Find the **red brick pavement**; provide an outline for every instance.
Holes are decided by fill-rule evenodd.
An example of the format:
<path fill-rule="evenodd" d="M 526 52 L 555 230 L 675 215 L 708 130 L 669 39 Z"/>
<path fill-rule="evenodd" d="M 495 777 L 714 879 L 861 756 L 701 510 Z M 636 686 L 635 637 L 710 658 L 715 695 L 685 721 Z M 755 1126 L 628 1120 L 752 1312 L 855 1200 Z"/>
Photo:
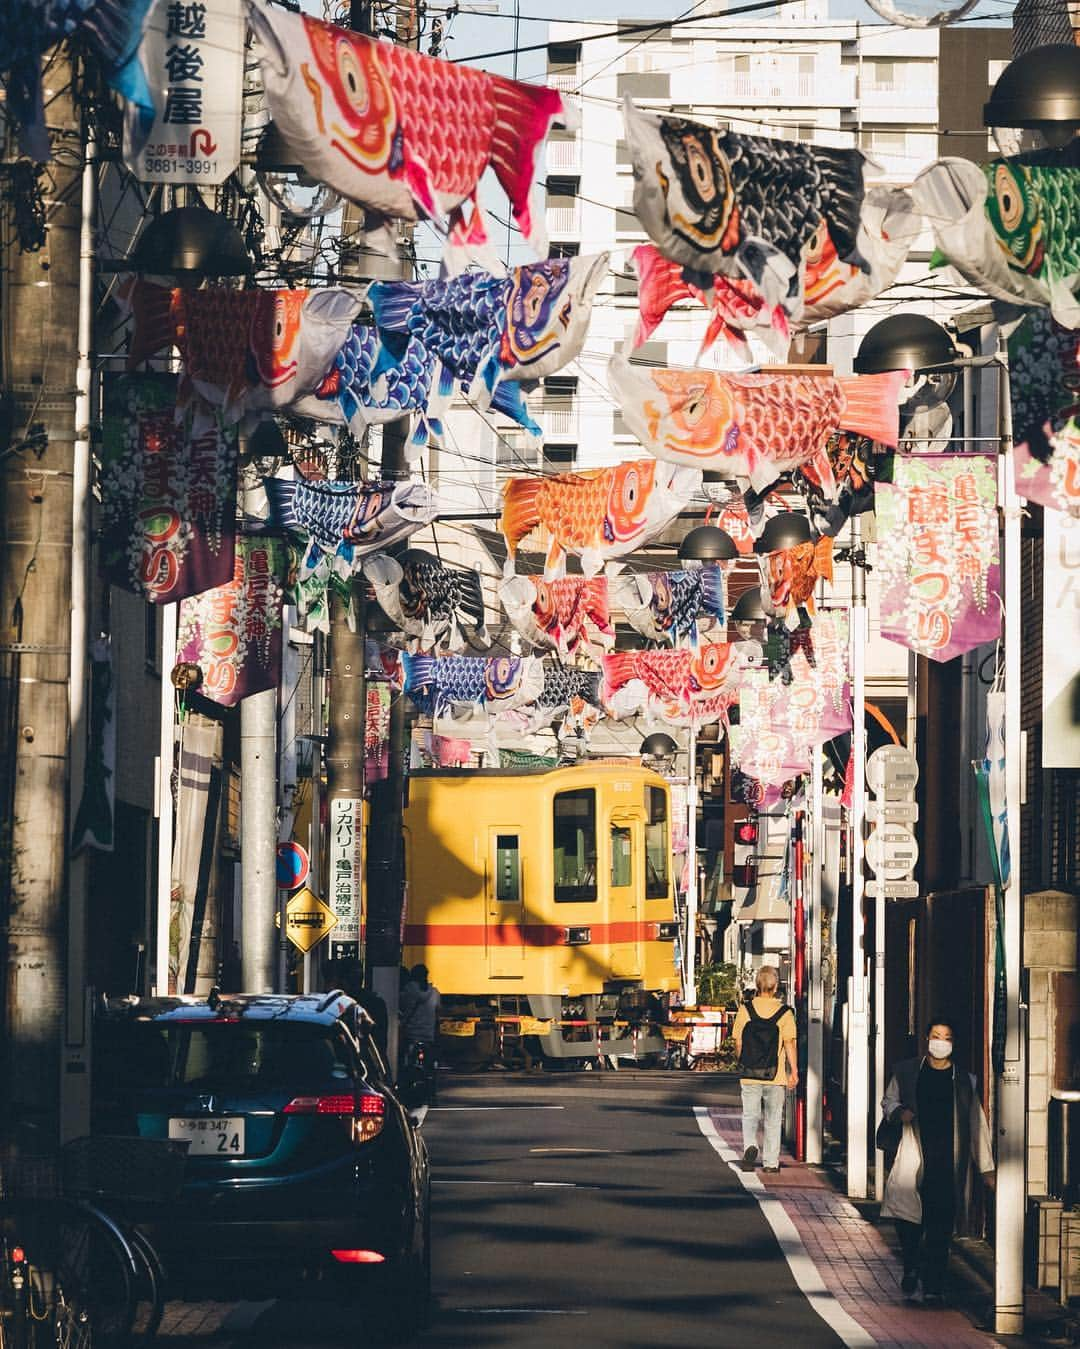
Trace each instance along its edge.
<path fill-rule="evenodd" d="M 784 1156 L 779 1174 L 756 1173 L 769 1196 L 779 1201 L 794 1225 L 823 1282 L 838 1304 L 867 1332 L 876 1345 L 907 1349 L 984 1349 L 1001 1342 L 974 1328 L 963 1312 L 947 1307 L 931 1307 L 903 1299 L 899 1284 L 901 1271 L 897 1258 L 878 1229 L 861 1216 L 850 1200 L 833 1190 L 823 1176 Z M 738 1109 L 711 1107 L 708 1113 L 719 1135 L 737 1154 L 742 1152 L 741 1122 Z"/>

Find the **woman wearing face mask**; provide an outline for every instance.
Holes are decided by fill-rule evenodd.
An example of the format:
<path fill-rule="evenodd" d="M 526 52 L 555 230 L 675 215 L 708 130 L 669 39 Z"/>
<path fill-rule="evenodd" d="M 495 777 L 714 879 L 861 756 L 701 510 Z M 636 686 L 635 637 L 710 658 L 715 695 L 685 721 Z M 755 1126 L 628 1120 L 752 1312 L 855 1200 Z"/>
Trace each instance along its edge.
<path fill-rule="evenodd" d="M 994 1188 L 994 1167 L 989 1130 L 973 1076 L 953 1065 L 953 1028 L 938 1016 L 927 1027 L 927 1056 L 897 1063 L 882 1102 L 882 1122 L 878 1132 L 878 1146 L 895 1155 L 885 1187 L 881 1216 L 895 1219 L 903 1255 L 904 1272 L 901 1287 L 906 1297 L 912 1297 L 921 1280 L 925 1302 L 940 1302 L 951 1236 L 954 1231 L 965 1232 L 972 1191 L 972 1171 L 977 1169 L 988 1188 Z"/>

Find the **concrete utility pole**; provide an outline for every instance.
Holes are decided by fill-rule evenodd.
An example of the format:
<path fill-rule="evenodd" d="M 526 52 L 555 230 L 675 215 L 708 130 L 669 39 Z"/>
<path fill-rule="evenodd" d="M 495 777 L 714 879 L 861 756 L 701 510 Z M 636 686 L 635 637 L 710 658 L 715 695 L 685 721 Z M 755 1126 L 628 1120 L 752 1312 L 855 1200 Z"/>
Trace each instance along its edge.
<path fill-rule="evenodd" d="M 388 778 L 371 786 L 366 855 L 364 969 L 366 986 L 385 1000 L 388 1017 L 388 1057 L 392 1069 L 396 1066 L 404 874 L 402 836 L 405 760 L 408 736 L 408 717 L 403 694 L 392 702 Z M 357 632 L 349 632 L 339 600 L 332 600 L 331 621 L 329 742 L 326 757 L 331 831 L 336 826 L 335 798 L 360 801 L 363 791 L 366 692 L 364 642 L 366 610 L 363 601 L 363 582 L 356 582 Z M 407 416 L 385 425 L 382 434 L 381 478 L 402 480 L 409 475 L 405 449 L 410 428 Z M 364 273 L 374 279 L 411 279 L 411 266 L 403 250 L 380 265 L 378 258 L 359 249 Z M 370 32 L 371 5 L 355 0 L 350 9 L 350 24 L 358 31 Z M 343 244 L 351 233 L 361 234 L 361 225 L 347 209 L 343 233 Z M 398 33 L 405 37 L 407 16 L 399 10 Z M 334 875 L 330 874 L 328 900 L 333 903 Z M 329 852 L 332 862 L 336 851 L 332 835 Z"/>
<path fill-rule="evenodd" d="M 71 675 L 72 521 L 78 343 L 82 154 L 80 117 L 73 98 L 72 63 L 64 47 L 47 54 L 46 105 L 54 152 L 40 181 L 46 218 L 46 241 L 38 252 L 19 251 L 10 178 L 3 205 L 3 273 L 0 279 L 0 352 L 4 397 L 10 412 L 10 442 L 0 438 L 0 804 L 0 918 L 3 945 L 2 1102 L 13 1118 L 38 1121 L 54 1139 L 63 1007 L 69 800 L 82 786 L 69 778 L 69 683 Z"/>
<path fill-rule="evenodd" d="M 241 767 L 242 932 L 241 937 L 241 964 L 243 989 L 251 994 L 284 990 L 278 987 L 278 944 L 287 940 L 283 931 L 276 930 L 274 921 L 277 910 L 276 866 L 277 828 L 277 734 L 278 691 L 277 687 L 243 698 L 240 711 Z M 248 510 L 255 511 L 259 497 L 255 466 L 251 464 L 242 470 L 249 480 L 243 496 Z"/>

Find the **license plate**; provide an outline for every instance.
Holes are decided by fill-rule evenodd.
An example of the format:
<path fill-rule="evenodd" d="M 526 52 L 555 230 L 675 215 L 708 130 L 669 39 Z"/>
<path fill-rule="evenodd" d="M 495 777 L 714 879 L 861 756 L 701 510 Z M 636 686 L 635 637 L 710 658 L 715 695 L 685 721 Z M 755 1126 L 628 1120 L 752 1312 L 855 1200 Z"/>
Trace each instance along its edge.
<path fill-rule="evenodd" d="M 243 1117 L 214 1117 L 210 1118 L 173 1118 L 169 1120 L 169 1139 L 188 1142 L 188 1156 L 211 1155 L 225 1157 L 235 1157 L 245 1155 L 245 1121 Z"/>

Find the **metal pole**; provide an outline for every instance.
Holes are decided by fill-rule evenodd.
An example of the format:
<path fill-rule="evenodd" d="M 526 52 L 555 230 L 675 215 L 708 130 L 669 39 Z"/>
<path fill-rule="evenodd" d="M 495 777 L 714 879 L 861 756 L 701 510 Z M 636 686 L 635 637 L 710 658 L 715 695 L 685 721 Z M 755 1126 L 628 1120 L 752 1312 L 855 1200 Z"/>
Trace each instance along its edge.
<path fill-rule="evenodd" d="M 172 603 L 161 606 L 161 671 L 159 749 L 156 767 L 155 810 L 158 820 L 156 875 L 155 961 L 152 994 L 165 997 L 170 991 L 169 985 L 172 860 L 174 833 L 174 811 L 172 787 L 175 747 L 175 692 L 170 676 L 176 661 L 178 614 L 178 604 Z"/>
<path fill-rule="evenodd" d="M 809 876 L 809 900 L 806 919 L 808 932 L 807 950 L 808 972 L 805 1093 L 806 1097 L 806 1163 L 819 1166 L 823 1159 L 824 992 L 822 982 L 821 940 L 822 872 L 825 859 L 823 801 L 823 774 L 821 749 L 813 749 L 812 754 L 811 785 L 811 862 Z"/>
<path fill-rule="evenodd" d="M 1000 446 L 999 465 L 999 499 L 1004 519 L 1004 648 L 1007 833 L 1010 851 L 1010 871 L 1005 893 L 1006 1037 L 1004 1069 L 998 1079 L 996 1123 L 998 1132 L 995 1235 L 995 1331 L 999 1334 L 1023 1334 L 1024 1325 L 1023 1243 L 1026 1194 L 1026 1052 L 1021 1023 L 1020 983 L 1022 964 L 1022 922 L 1020 806 L 1023 780 L 1021 753 L 1021 660 L 1022 644 L 1021 559 L 1021 510 L 1015 487 L 1012 416 L 1007 343 L 999 334 L 997 350 Z"/>
<path fill-rule="evenodd" d="M 97 179 L 96 144 L 93 126 L 87 126 L 84 140 L 78 286 L 78 352 L 75 383 L 75 438 L 73 448 L 72 491 L 71 593 L 69 675 L 70 762 L 68 812 L 69 830 L 84 786 L 86 758 L 88 645 L 91 607 L 89 568 L 91 548 L 91 445 L 90 441 L 95 249 L 94 242 Z M 61 1110 L 60 1133 L 61 1143 L 90 1133 L 89 1038 L 86 1017 L 88 859 L 84 849 L 69 859 L 66 994 L 66 1008 L 60 1091 Z"/>
<path fill-rule="evenodd" d="M 795 811 L 793 820 L 792 883 L 794 901 L 793 912 L 793 977 L 795 1008 L 803 1046 L 806 1044 L 807 1011 L 806 986 L 807 961 L 804 874 L 805 863 L 804 848 L 805 816 L 804 811 Z M 806 1078 L 802 1073 L 795 1096 L 794 1144 L 796 1161 L 806 1161 Z"/>
<path fill-rule="evenodd" d="M 864 943 L 863 895 L 865 784 L 865 662 L 867 638 L 865 571 L 861 563 L 861 518 L 857 515 L 850 520 L 853 557 L 851 565 L 851 659 L 853 706 L 852 754 L 853 762 L 853 786 L 850 819 L 852 870 L 851 879 L 852 963 L 848 1030 L 847 1139 L 847 1195 L 852 1198 L 867 1197 L 868 1169 L 867 1165 L 869 1069 L 869 1015 Z"/>
<path fill-rule="evenodd" d="M 698 805 L 696 763 L 696 729 L 692 724 L 688 731 L 687 752 L 688 759 L 687 780 L 687 877 L 686 904 L 686 947 L 684 963 L 684 1005 L 697 1006 L 696 977 L 696 936 L 698 909 L 697 848 L 697 817 Z"/>

